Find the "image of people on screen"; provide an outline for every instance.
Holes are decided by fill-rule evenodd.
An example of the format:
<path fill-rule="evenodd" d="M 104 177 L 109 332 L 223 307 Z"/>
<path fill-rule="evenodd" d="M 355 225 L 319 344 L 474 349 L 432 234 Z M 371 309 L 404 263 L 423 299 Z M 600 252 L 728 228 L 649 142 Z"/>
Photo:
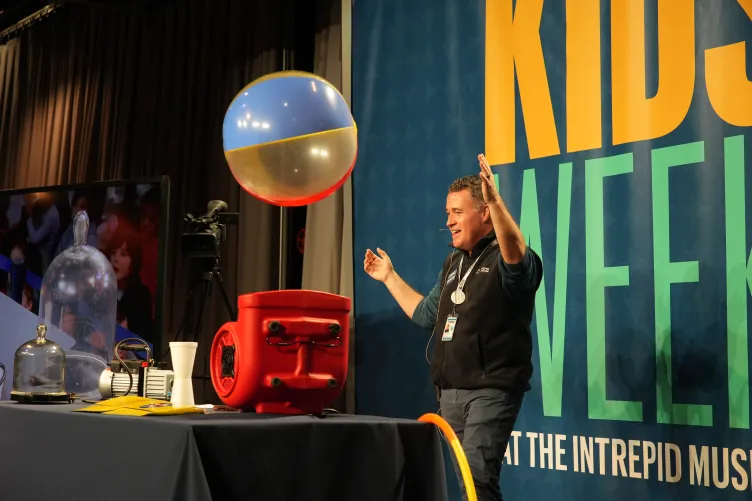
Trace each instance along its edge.
<path fill-rule="evenodd" d="M 105 187 L 83 187 L 71 190 L 48 189 L 35 193 L 0 195 L 0 294 L 15 295 L 14 300 L 35 314 L 39 313 L 39 290 L 45 271 L 58 255 L 74 245 L 73 219 L 78 212 L 85 210 L 89 218 L 89 229 L 86 239 L 86 244 L 99 250 L 109 261 L 116 275 L 118 292 L 117 323 L 127 332 L 154 344 L 159 250 L 161 186 L 156 184 L 127 184 Z M 62 317 L 60 328 L 65 332 L 66 319 Z M 81 336 L 72 331 L 68 334 L 75 338 Z M 96 345 L 96 338 L 87 341 Z"/>
<path fill-rule="evenodd" d="M 142 280 L 142 275 L 144 259 L 144 247 L 140 233 L 127 222 L 121 222 L 108 241 L 108 249 L 106 255 L 109 259 L 117 278 L 118 297 L 117 320 L 120 325 L 129 330 L 138 333 L 145 339 L 153 339 L 153 306 L 152 295 Z"/>
<path fill-rule="evenodd" d="M 93 247 L 97 247 L 97 233 L 96 235 L 97 222 L 92 216 L 96 217 L 95 211 L 92 211 L 93 208 L 90 203 L 90 196 L 84 191 L 73 191 L 70 204 L 70 222 L 62 234 L 56 247 L 55 256 L 59 254 L 64 250 L 74 245 L 74 237 L 72 221 L 80 211 L 85 211 L 90 219 L 90 224 L 86 243 Z"/>

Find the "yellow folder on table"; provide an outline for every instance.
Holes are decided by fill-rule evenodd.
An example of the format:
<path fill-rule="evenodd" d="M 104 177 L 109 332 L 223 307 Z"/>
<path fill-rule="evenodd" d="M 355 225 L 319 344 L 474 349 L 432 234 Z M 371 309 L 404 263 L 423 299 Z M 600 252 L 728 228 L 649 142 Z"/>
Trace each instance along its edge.
<path fill-rule="evenodd" d="M 88 407 L 74 410 L 77 412 L 86 412 L 115 415 L 138 416 L 174 415 L 193 414 L 203 414 L 205 410 L 195 407 L 183 407 L 177 408 L 173 407 L 171 403 L 167 401 L 136 396 L 124 396 L 101 401 Z"/>

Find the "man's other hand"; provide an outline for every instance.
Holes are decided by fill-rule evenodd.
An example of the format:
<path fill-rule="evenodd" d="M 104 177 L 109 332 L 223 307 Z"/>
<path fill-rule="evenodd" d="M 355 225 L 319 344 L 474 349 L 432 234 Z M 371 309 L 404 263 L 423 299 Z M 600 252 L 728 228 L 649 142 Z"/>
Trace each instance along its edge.
<path fill-rule="evenodd" d="M 501 204 L 501 198 L 496 187 L 492 171 L 488 162 L 483 154 L 479 154 L 478 157 L 480 169 L 480 176 L 483 183 L 482 187 L 484 200 L 488 204 Z"/>
<path fill-rule="evenodd" d="M 392 263 L 388 255 L 381 249 L 377 247 L 378 256 L 369 249 L 366 252 L 364 262 L 364 269 L 367 274 L 376 280 L 383 282 L 387 280 L 394 270 Z"/>

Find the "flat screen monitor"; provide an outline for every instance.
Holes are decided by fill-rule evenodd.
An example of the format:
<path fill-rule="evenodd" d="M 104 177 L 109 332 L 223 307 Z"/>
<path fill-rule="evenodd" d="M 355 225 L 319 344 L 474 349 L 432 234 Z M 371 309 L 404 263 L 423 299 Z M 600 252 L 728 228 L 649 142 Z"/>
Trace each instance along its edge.
<path fill-rule="evenodd" d="M 101 251 L 112 264 L 118 283 L 118 297 L 116 341 L 131 337 L 137 337 L 149 343 L 159 354 L 164 324 L 164 293 L 169 212 L 169 177 L 120 180 L 83 184 L 0 191 L 0 293 L 10 297 L 23 308 L 38 315 L 41 284 L 45 271 L 54 258 L 73 244 L 72 219 L 79 210 L 86 210 L 90 221 L 87 243 Z M 23 271 L 13 264 L 23 257 Z M 36 334 L 30 331 L 25 338 L 31 339 Z M 14 280 L 13 273 L 24 275 Z"/>

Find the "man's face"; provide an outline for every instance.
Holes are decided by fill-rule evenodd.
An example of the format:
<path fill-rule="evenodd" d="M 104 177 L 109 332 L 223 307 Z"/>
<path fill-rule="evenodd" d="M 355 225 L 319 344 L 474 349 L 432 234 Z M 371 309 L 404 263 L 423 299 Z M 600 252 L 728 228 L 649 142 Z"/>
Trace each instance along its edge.
<path fill-rule="evenodd" d="M 483 212 L 478 210 L 473 202 L 470 190 L 466 189 L 460 191 L 447 194 L 446 208 L 447 216 L 447 226 L 451 231 L 453 247 L 464 250 L 470 251 L 480 238 L 485 234 Z"/>

